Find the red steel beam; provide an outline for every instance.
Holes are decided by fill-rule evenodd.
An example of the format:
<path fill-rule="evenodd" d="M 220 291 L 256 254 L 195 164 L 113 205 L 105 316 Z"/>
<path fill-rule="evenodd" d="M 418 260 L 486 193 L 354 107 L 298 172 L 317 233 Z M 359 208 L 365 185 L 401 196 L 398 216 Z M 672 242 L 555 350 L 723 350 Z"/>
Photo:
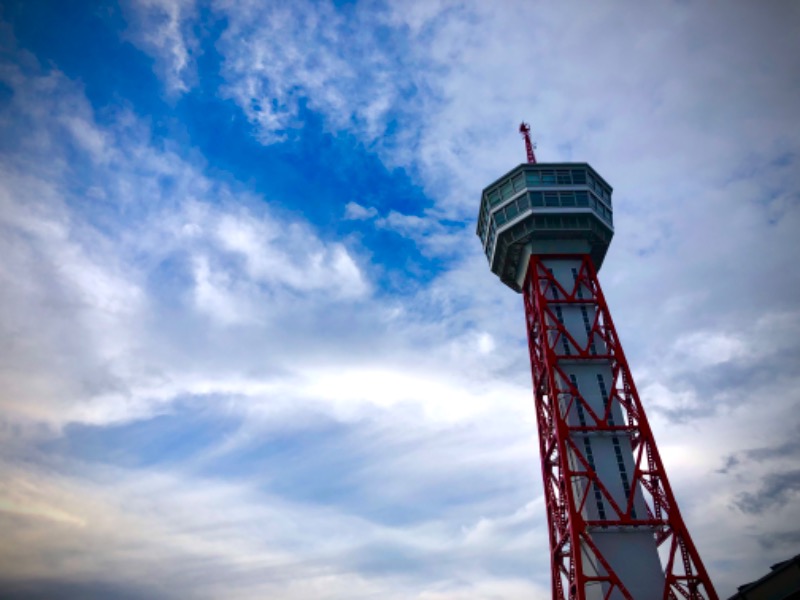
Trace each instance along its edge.
<path fill-rule="evenodd" d="M 604 583 L 607 587 L 606 599 L 615 596 L 635 600 L 592 539 L 592 527 L 646 527 L 652 529 L 657 545 L 669 542 L 662 600 L 719 600 L 681 516 L 592 262 L 588 255 L 541 256 L 532 255 L 523 292 L 531 364 L 551 553 L 551 568 L 554 600 L 585 600 L 587 584 Z M 589 431 L 624 432 L 631 436 L 635 467 L 627 503 L 621 507 L 613 498 L 570 434 Z M 571 385 L 560 364 L 561 359 L 584 361 L 604 361 L 611 366 L 613 384 L 603 415 L 593 411 L 575 386 Z M 555 305 L 594 305 L 595 318 L 585 346 L 580 346 L 552 311 Z M 543 261 L 563 260 L 580 261 L 581 266 L 573 287 L 567 290 L 557 281 Z M 585 520 L 581 510 L 590 488 L 599 490 L 611 510 L 606 520 Z M 569 405 L 579 402 L 593 423 L 579 426 L 568 423 Z M 581 549 L 595 558 L 605 572 L 591 576 L 584 571 Z M 633 501 L 637 487 L 645 500 L 648 515 L 634 515 Z M 624 425 L 608 423 L 613 402 L 618 403 L 624 417 Z M 602 341 L 606 352 L 591 354 L 590 348 L 593 341 Z M 581 498 L 576 498 L 576 482 L 582 482 L 585 490 Z M 559 397 L 571 396 L 565 409 L 559 406 Z M 565 339 L 570 348 L 570 354 L 559 354 Z M 567 455 L 575 456 L 577 465 L 571 466 Z"/>

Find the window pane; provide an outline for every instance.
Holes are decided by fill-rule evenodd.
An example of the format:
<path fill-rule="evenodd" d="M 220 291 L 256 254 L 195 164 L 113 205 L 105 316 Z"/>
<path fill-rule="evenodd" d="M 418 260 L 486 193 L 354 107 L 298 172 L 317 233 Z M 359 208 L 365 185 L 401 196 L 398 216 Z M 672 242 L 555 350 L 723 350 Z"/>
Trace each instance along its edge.
<path fill-rule="evenodd" d="M 544 196 L 545 198 L 545 205 L 552 207 L 559 206 L 558 198 L 558 194 L 555 192 L 545 192 Z"/>
<path fill-rule="evenodd" d="M 528 186 L 536 186 L 540 185 L 541 181 L 539 172 L 526 172 L 526 179 Z"/>
<path fill-rule="evenodd" d="M 574 184 L 586 184 L 586 175 L 585 171 L 581 170 L 572 170 L 572 180 Z"/>
<path fill-rule="evenodd" d="M 542 174 L 542 182 L 545 184 L 554 184 L 555 182 L 555 173 L 552 171 L 543 171 Z"/>
<path fill-rule="evenodd" d="M 511 181 L 506 181 L 501 187 L 500 191 L 502 199 L 507 199 L 513 195 L 513 190 L 512 186 Z"/>
<path fill-rule="evenodd" d="M 544 204 L 543 197 L 541 192 L 533 192 L 529 195 L 531 196 L 531 201 L 533 206 L 543 206 Z"/>
<path fill-rule="evenodd" d="M 558 170 L 557 173 L 557 182 L 560 184 L 570 184 L 571 180 L 569 171 L 563 170 Z"/>
<path fill-rule="evenodd" d="M 524 178 L 522 172 L 513 178 L 513 187 L 515 192 L 518 192 L 525 188 L 524 182 Z"/>

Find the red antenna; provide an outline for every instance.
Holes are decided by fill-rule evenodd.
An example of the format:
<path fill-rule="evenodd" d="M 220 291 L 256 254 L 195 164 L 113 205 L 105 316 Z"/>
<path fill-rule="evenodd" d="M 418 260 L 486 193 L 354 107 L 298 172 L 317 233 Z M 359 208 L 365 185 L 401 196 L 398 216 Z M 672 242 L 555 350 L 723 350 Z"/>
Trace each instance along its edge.
<path fill-rule="evenodd" d="M 535 144 L 531 143 L 530 132 L 530 127 L 528 123 L 522 122 L 519 127 L 519 131 L 523 136 L 525 141 L 527 156 L 527 162 L 531 164 L 536 164 L 536 158 L 534 152 Z"/>

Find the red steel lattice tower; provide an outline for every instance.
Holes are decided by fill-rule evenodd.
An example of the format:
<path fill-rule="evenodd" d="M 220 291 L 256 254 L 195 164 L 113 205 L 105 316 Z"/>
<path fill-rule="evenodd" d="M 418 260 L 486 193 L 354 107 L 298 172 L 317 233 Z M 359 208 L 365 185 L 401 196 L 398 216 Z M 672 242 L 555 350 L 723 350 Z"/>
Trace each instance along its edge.
<path fill-rule="evenodd" d="M 519 128 L 525 137 L 529 161 L 510 171 L 483 191 L 477 231 L 493 272 L 508 286 L 523 294 L 549 531 L 553 600 L 714 600 L 718 598 L 682 518 L 597 277 L 613 234 L 612 187 L 586 163 L 536 164 L 529 143 L 529 129 L 525 123 Z"/>

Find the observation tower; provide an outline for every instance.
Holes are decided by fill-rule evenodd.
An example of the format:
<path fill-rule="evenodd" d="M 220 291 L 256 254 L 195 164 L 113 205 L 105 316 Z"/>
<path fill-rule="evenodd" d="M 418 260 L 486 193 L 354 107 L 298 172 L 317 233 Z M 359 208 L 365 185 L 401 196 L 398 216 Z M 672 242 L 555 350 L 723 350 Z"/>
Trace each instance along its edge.
<path fill-rule="evenodd" d="M 517 166 L 483 190 L 477 230 L 492 271 L 510 288 L 523 295 L 549 532 L 553 600 L 714 600 L 718 598 L 682 518 L 597 277 L 613 235 L 612 187 L 587 163 L 537 163 L 527 123 L 519 126 L 525 140 L 528 162 Z"/>

